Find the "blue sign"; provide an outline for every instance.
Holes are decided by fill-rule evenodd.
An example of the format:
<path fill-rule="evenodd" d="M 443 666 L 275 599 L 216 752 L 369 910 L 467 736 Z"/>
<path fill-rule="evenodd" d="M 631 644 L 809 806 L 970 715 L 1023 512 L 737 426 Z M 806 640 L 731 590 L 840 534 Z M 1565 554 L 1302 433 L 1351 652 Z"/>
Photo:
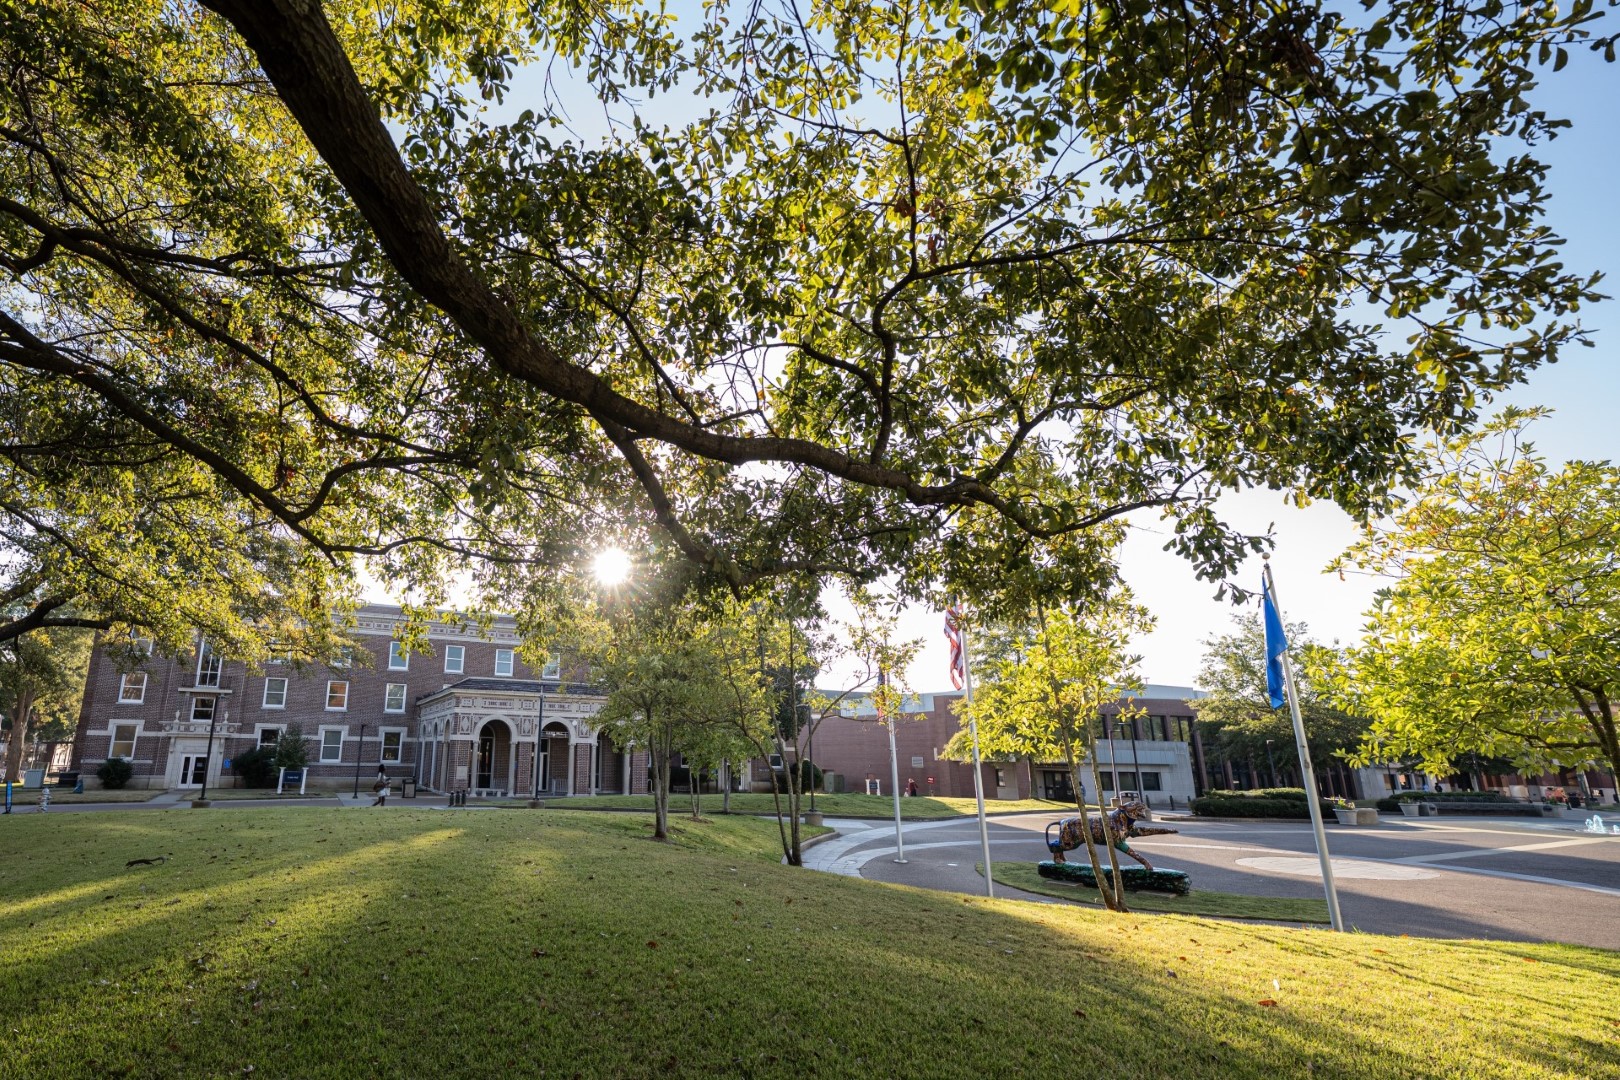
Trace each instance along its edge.
<path fill-rule="evenodd" d="M 284 783 L 289 784 L 301 783 L 303 776 L 303 770 L 299 769 L 287 769 L 284 774 Z"/>
<path fill-rule="evenodd" d="M 223 760 L 222 765 L 223 768 L 228 769 L 232 767 L 232 763 L 231 759 L 227 758 Z"/>

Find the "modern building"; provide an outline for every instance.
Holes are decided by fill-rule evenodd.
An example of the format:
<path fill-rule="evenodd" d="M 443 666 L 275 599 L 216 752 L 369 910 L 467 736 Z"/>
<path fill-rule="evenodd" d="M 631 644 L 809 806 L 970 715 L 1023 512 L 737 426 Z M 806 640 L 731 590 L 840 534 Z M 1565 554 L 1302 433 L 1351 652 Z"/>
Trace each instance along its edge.
<path fill-rule="evenodd" d="M 570 795 L 645 791 L 645 753 L 622 754 L 590 723 L 603 701 L 591 688 L 567 681 L 555 661 L 538 672 L 521 661 L 514 620 L 498 618 L 490 628 L 439 621 L 428 628 L 429 652 L 408 653 L 399 639 L 403 615 L 398 607 L 370 603 L 356 613 L 353 654 L 333 668 L 274 661 L 258 672 L 217 653 L 201 638 L 191 653 L 177 657 L 152 656 L 133 670 L 120 670 L 108 652 L 98 648 L 92 658 L 74 746 L 74 767 L 93 786 L 96 769 L 109 757 L 122 757 L 134 764 L 133 787 L 180 789 L 233 785 L 232 755 L 274 743 L 285 729 L 296 724 L 307 744 L 310 784 L 328 789 L 357 781 L 368 785 L 381 769 L 396 778 L 414 777 L 423 788 L 503 795 Z"/>
<path fill-rule="evenodd" d="M 1109 726 L 1110 737 L 1098 741 L 1098 765 L 1102 773 L 1104 799 L 1119 791 L 1138 791 L 1157 807 L 1184 802 L 1203 792 L 1204 760 L 1192 702 L 1205 694 L 1189 687 L 1150 685 L 1103 711 L 1113 719 Z M 956 710 L 961 691 L 916 694 L 905 698 L 895 732 L 901 790 L 914 779 L 921 794 L 970 798 L 974 793 L 971 763 L 943 758 L 944 747 L 962 726 Z M 841 778 L 846 790 L 891 792 L 888 733 L 868 695 L 853 695 L 842 700 L 840 714 L 821 721 L 805 750 L 824 772 Z M 1058 761 L 982 761 L 985 797 L 1002 799 L 1041 798 L 1070 802 L 1074 797 L 1067 769 Z M 1129 721 L 1116 718 L 1126 702 L 1139 714 Z"/>

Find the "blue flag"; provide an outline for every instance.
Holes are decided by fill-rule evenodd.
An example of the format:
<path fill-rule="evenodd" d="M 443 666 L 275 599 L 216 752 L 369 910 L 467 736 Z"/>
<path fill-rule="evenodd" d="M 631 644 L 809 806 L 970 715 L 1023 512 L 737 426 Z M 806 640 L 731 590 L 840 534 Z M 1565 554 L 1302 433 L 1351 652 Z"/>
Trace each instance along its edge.
<path fill-rule="evenodd" d="M 1265 640 L 1267 685 L 1271 706 L 1277 709 L 1285 704 L 1282 656 L 1288 645 L 1283 625 L 1267 581 L 1263 580 L 1263 609 Z"/>

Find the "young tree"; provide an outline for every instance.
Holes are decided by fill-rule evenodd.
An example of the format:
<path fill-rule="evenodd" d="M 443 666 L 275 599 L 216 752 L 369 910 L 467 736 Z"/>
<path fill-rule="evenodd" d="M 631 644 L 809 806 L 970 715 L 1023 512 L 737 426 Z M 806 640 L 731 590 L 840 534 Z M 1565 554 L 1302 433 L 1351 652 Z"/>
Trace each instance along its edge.
<path fill-rule="evenodd" d="M 0 780 L 21 781 L 25 748 L 31 736 L 36 743 L 44 737 L 70 737 L 78 715 L 94 636 L 87 630 L 67 628 L 39 629 L 0 643 L 0 717 L 9 737 Z"/>
<path fill-rule="evenodd" d="M 1288 770 L 1297 773 L 1294 733 L 1288 709 L 1271 706 L 1266 676 L 1264 629 L 1258 612 L 1234 617 L 1235 632 L 1208 638 L 1198 685 L 1208 693 L 1195 704 L 1206 754 L 1219 760 L 1273 761 L 1279 751 Z M 1370 724 L 1365 718 L 1332 705 L 1314 675 L 1331 656 L 1309 640 L 1307 626 L 1298 622 L 1287 627 L 1288 640 L 1308 659 L 1295 673 L 1295 684 L 1313 765 L 1326 771 L 1335 767 L 1360 746 Z"/>
<path fill-rule="evenodd" d="M 970 710 L 978 725 L 982 752 L 1063 761 L 1068 771 L 1080 815 L 1086 814 L 1081 764 L 1090 761 L 1094 791 L 1103 791 L 1096 750 L 1096 727 L 1103 722 L 1103 707 L 1117 702 L 1122 693 L 1141 686 L 1135 668 L 1140 659 L 1128 652 L 1131 635 L 1151 628 L 1151 618 L 1122 587 L 1107 603 L 1092 613 L 1069 608 L 1041 608 L 1016 638 L 1014 655 L 979 666 L 980 678 Z M 1112 877 L 1105 876 L 1089 830 L 1085 830 L 1086 849 L 1101 893 L 1110 910 L 1125 910 L 1123 880 L 1112 845 L 1105 846 Z M 963 756 L 961 734 L 952 741 L 950 753 Z"/>
<path fill-rule="evenodd" d="M 613 508 L 656 523 L 687 558 L 739 590 L 772 575 L 842 573 L 916 596 L 942 583 L 988 605 L 1011 577 L 1039 575 L 1051 596 L 1095 591 L 1096 526 L 1148 507 L 1173 517 L 1175 548 L 1217 578 L 1262 541 L 1225 526 L 1214 509 L 1223 491 L 1270 485 L 1368 514 L 1413 474 L 1412 429 L 1464 430 L 1478 401 L 1585 338 L 1572 313 L 1596 295 L 1590 278 L 1565 269 L 1541 216 L 1549 181 L 1534 149 L 1563 123 L 1537 107 L 1531 91 L 1584 43 L 1614 51 L 1588 2 L 1438 8 L 1431 0 L 1363 4 L 1141 3 L 1135 5 L 720 1 L 677 23 L 656 5 L 208 0 L 112 5 L 15 0 L 0 32 L 0 397 L 4 416 L 46 419 L 0 432 L 0 517 L 30 538 L 65 505 L 75 514 L 59 554 L 89 550 L 100 598 L 121 571 L 142 566 L 88 540 L 143 529 L 131 546 L 157 561 L 193 519 L 222 553 L 288 540 L 286 593 L 314 612 L 349 558 L 369 556 L 428 591 L 464 556 L 548 565 Z M 594 97 L 614 120 L 605 139 L 573 136 L 562 98 Z M 529 93 L 541 68 L 582 72 L 570 94 Z M 637 102 L 689 93 L 691 116 L 652 119 Z M 136 513 L 146 490 L 162 490 L 170 523 Z M 78 506 L 93 491 L 116 506 Z"/>
<path fill-rule="evenodd" d="M 1392 578 L 1371 612 L 1364 643 L 1325 670 L 1340 701 L 1373 717 L 1371 740 L 1385 752 L 1421 758 L 1429 770 L 1445 774 L 1461 753 L 1506 757 L 1524 768 L 1577 765 L 1598 758 L 1620 776 L 1620 735 L 1615 714 L 1620 678 L 1620 470 L 1607 462 L 1570 462 L 1556 472 L 1525 438 L 1526 426 L 1544 412 L 1509 410 L 1479 432 L 1432 447 L 1432 470 L 1404 510 L 1346 554 L 1341 563 Z"/>
<path fill-rule="evenodd" d="M 275 744 L 274 764 L 279 769 L 297 770 L 305 768 L 308 760 L 308 749 L 303 731 L 300 725 L 295 722 L 287 725 L 281 732 Z"/>

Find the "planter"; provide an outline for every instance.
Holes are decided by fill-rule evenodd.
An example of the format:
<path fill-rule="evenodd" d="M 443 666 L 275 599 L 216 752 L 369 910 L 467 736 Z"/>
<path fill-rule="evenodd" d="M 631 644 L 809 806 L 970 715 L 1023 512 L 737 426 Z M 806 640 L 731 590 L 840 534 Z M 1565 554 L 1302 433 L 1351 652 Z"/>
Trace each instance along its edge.
<path fill-rule="evenodd" d="M 819 811 L 812 811 L 803 813 L 803 824 L 818 827 L 823 825 L 823 814 Z"/>
<path fill-rule="evenodd" d="M 211 800 L 201 799 L 192 799 L 190 805 L 194 808 L 207 808 L 211 806 Z"/>
<path fill-rule="evenodd" d="M 545 806 L 543 800 L 537 799 L 532 799 L 527 802 L 527 807 L 533 809 L 541 809 Z"/>
<path fill-rule="evenodd" d="M 1339 824 L 1349 826 L 1376 826 L 1378 822 L 1378 813 L 1376 808 L 1335 808 L 1334 813 Z"/>

